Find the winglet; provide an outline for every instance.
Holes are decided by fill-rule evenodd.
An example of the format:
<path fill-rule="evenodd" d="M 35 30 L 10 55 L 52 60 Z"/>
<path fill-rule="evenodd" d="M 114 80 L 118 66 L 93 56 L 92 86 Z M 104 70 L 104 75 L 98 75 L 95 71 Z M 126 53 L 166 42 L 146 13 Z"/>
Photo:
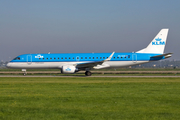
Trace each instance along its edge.
<path fill-rule="evenodd" d="M 114 52 L 105 60 L 104 61 L 104 62 L 109 61 L 110 61 L 113 56 L 115 52 Z"/>

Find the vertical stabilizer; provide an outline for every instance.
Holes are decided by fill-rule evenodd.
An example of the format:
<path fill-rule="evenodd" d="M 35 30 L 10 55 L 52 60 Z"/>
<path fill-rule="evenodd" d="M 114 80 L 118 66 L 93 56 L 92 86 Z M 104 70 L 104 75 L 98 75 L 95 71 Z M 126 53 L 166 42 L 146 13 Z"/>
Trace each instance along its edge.
<path fill-rule="evenodd" d="M 147 47 L 141 50 L 136 52 L 137 53 L 152 53 L 163 54 L 164 53 L 164 49 L 166 44 L 166 41 L 169 29 L 162 29 L 151 42 Z"/>

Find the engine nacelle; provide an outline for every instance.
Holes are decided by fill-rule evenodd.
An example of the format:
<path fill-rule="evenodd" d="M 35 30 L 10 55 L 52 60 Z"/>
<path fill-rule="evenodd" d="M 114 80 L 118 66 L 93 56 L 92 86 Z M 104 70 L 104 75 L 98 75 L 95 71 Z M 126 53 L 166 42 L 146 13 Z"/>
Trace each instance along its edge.
<path fill-rule="evenodd" d="M 76 67 L 75 66 L 65 65 L 67 66 L 62 66 L 61 73 L 66 74 L 72 74 L 78 71 Z"/>

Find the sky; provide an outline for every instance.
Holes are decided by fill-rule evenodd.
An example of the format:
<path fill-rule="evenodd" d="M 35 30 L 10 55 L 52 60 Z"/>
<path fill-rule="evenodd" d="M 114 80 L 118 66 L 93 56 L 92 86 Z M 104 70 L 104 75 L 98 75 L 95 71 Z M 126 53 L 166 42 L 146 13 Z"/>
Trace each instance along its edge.
<path fill-rule="evenodd" d="M 92 53 L 106 52 L 110 53 L 114 51 L 117 52 L 135 52 L 144 48 L 148 45 L 160 30 L 164 28 L 169 28 L 169 32 L 166 45 L 165 53 L 173 52 L 173 56 L 169 60 L 175 59 L 180 61 L 180 13 L 180 0 L 102 0 L 0 0 L 0 61 L 8 61 L 21 54 L 36 53 Z"/>

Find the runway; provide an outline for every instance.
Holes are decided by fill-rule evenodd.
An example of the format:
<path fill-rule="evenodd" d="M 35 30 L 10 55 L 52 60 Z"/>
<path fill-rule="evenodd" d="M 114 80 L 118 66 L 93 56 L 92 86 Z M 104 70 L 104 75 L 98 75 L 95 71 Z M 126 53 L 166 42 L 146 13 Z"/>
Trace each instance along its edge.
<path fill-rule="evenodd" d="M 53 75 L 55 76 L 50 75 L 52 76 L 48 75 L 25 75 L 27 76 L 19 75 L 0 75 L 0 77 L 24 77 L 22 78 L 31 77 L 50 77 L 48 78 L 53 77 L 77 77 L 75 78 L 80 77 L 92 77 L 103 78 L 101 77 L 110 78 L 180 78 L 180 76 L 105 76 L 107 75 L 99 76 L 57 76 Z"/>

